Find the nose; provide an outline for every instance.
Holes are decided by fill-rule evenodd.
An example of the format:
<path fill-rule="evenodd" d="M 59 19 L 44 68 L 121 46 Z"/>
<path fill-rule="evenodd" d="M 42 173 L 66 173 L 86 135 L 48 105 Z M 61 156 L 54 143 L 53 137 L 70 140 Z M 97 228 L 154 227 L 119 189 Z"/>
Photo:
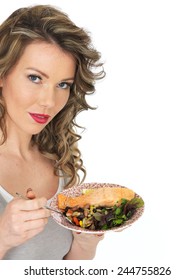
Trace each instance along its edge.
<path fill-rule="evenodd" d="M 50 108 L 54 106 L 55 106 L 55 92 L 53 88 L 47 84 L 43 84 L 41 89 L 39 93 L 39 99 L 38 101 L 39 105 L 45 107 Z"/>

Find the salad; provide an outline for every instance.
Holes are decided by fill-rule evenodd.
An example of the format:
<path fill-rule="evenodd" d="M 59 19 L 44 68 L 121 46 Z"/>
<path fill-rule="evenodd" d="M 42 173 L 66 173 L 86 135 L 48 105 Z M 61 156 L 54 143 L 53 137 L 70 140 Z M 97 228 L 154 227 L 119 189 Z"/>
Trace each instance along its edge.
<path fill-rule="evenodd" d="M 96 206 L 87 204 L 83 207 L 76 206 L 74 207 L 66 207 L 63 212 L 63 216 L 64 215 L 74 224 L 79 227 L 86 228 L 92 230 L 105 230 L 122 225 L 126 221 L 130 219 L 134 214 L 137 208 L 144 206 L 144 201 L 138 197 L 134 197 L 133 199 L 129 200 L 123 198 L 120 203 L 116 202 L 114 206 L 109 207 L 105 206 Z"/>

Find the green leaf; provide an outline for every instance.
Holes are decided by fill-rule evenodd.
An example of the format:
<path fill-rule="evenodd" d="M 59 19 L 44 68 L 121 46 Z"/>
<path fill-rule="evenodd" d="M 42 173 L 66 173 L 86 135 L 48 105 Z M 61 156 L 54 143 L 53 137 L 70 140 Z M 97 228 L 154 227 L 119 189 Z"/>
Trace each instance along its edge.
<path fill-rule="evenodd" d="M 125 205 L 128 201 L 127 199 L 123 198 L 121 200 L 121 205 Z"/>
<path fill-rule="evenodd" d="M 133 205 L 137 206 L 135 207 L 138 208 L 143 207 L 144 206 L 144 202 L 142 198 L 136 197 L 134 197 L 131 201 L 130 199 L 130 204 Z"/>
<path fill-rule="evenodd" d="M 115 211 L 115 213 L 116 215 L 120 215 L 122 211 L 121 207 L 117 207 Z"/>
<path fill-rule="evenodd" d="M 101 229 L 104 230 L 105 230 L 109 229 L 108 225 L 104 224 L 106 225 L 103 225 Z"/>
<path fill-rule="evenodd" d="M 123 219 L 116 219 L 115 220 L 114 219 L 112 223 L 114 224 L 112 225 L 121 225 L 123 223 Z"/>
<path fill-rule="evenodd" d="M 98 221 L 101 221 L 101 219 L 103 215 L 104 214 L 102 214 L 98 212 L 97 212 L 93 214 L 94 218 Z"/>
<path fill-rule="evenodd" d="M 128 220 L 132 215 L 133 214 L 132 211 L 129 211 L 126 216 L 127 216 Z"/>

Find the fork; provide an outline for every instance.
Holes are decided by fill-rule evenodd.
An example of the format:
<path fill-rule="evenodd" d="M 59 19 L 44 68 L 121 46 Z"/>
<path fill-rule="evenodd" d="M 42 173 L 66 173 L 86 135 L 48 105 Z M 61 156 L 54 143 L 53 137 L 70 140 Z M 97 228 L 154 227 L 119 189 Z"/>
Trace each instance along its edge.
<path fill-rule="evenodd" d="M 64 215 L 63 214 L 63 212 L 57 210 L 50 207 L 46 205 L 43 207 L 41 208 L 45 208 L 52 211 L 62 215 L 63 215 L 65 219 L 67 220 L 72 224 L 74 223 L 70 220 Z M 16 193 L 17 196 L 26 200 L 28 200 L 30 199 L 17 192 Z"/>

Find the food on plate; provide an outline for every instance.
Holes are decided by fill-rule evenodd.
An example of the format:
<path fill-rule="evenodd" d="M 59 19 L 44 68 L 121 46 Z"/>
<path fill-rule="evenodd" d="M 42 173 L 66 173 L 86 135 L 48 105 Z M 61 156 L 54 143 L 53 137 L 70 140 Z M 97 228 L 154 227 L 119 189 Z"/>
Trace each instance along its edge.
<path fill-rule="evenodd" d="M 58 205 L 59 209 L 65 209 L 65 207 L 73 207 L 78 206 L 83 207 L 87 204 L 93 205 L 96 206 L 113 206 L 117 201 L 120 202 L 122 198 L 124 198 L 128 200 L 130 200 L 135 197 L 135 194 L 133 190 L 123 187 L 99 187 L 101 188 L 88 189 L 84 189 L 81 195 L 80 196 L 72 197 L 67 196 L 63 193 L 59 193 L 58 196 Z"/>
<path fill-rule="evenodd" d="M 130 200 L 122 199 L 119 205 L 118 201 L 114 206 L 96 206 L 87 204 L 83 207 L 78 206 L 72 207 L 67 206 L 64 210 L 63 214 L 73 223 L 77 226 L 88 229 L 93 230 L 105 230 L 120 226 L 121 225 L 132 217 L 137 208 L 143 207 L 144 203 L 142 199 L 137 197 Z"/>
<path fill-rule="evenodd" d="M 137 208 L 144 206 L 144 202 L 141 197 L 135 196 L 134 192 L 128 188 L 112 187 L 89 189 L 84 189 L 82 195 L 73 197 L 69 197 L 62 193 L 58 194 L 58 207 L 63 210 L 63 214 L 73 223 L 77 226 L 83 228 L 91 230 L 105 230 L 120 226 L 126 221 L 130 219 L 134 214 Z"/>

